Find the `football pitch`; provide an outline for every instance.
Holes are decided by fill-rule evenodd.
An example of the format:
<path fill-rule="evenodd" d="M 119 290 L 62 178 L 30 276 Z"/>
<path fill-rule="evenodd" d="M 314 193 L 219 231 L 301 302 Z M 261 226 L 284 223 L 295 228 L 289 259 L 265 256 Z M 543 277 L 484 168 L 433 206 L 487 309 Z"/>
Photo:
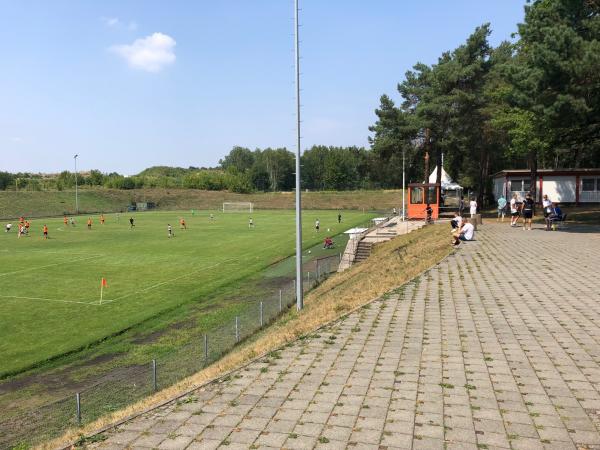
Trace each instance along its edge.
<path fill-rule="evenodd" d="M 17 372 L 51 358 L 86 346 L 140 323 L 149 318 L 178 306 L 202 301 L 218 289 L 257 274 L 273 263 L 294 253 L 294 212 L 288 210 L 247 213 L 214 213 L 214 220 L 210 219 L 208 211 L 197 211 L 193 217 L 189 211 L 108 214 L 104 226 L 95 215 L 91 229 L 86 226 L 87 216 L 77 218 L 75 226 L 64 226 L 62 218 L 32 220 L 29 236 L 17 239 L 16 220 L 10 233 L 0 233 L 0 375 Z M 344 210 L 342 224 L 337 224 L 337 211 L 304 211 L 303 216 L 304 248 L 318 244 L 327 235 L 335 235 L 369 219 L 373 214 Z M 45 223 L 49 228 L 49 240 L 42 239 L 42 228 Z M 313 224 L 318 217 L 322 230 L 317 234 Z M 187 230 L 180 229 L 180 217 L 185 217 Z M 172 226 L 175 236 L 168 238 L 167 223 Z M 247 226 L 250 215 L 255 222 L 254 229 Z M 107 284 L 101 295 L 101 279 L 106 278 Z M 135 227 L 130 228 L 129 217 L 135 218 Z M 339 247 L 333 253 L 344 251 Z"/>

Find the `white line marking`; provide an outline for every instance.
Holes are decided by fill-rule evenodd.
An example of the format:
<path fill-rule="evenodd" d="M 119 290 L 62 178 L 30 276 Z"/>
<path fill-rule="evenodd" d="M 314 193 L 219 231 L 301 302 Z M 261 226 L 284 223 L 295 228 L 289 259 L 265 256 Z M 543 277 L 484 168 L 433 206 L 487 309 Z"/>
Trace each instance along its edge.
<path fill-rule="evenodd" d="M 112 303 L 117 301 L 131 296 L 137 294 L 151 290 L 162 285 L 167 284 L 180 279 L 191 276 L 199 272 L 213 268 L 234 260 L 239 258 L 231 258 L 226 260 L 225 260 L 207 267 L 203 267 L 199 269 L 177 277 L 157 283 L 148 287 L 142 289 L 116 298 L 115 299 L 103 300 L 102 304 Z"/>
<path fill-rule="evenodd" d="M 51 299 L 34 297 L 18 296 L 14 296 L 0 295 L 0 298 L 22 299 L 42 301 L 56 302 L 65 303 L 70 303 L 88 305 L 94 305 L 94 302 L 86 302 L 70 300 L 55 299 Z"/>
<path fill-rule="evenodd" d="M 23 272 L 42 269 L 44 268 L 62 265 L 68 264 L 81 261 L 100 258 L 105 255 L 95 255 L 97 256 L 85 257 L 86 258 L 72 259 L 72 260 L 59 263 L 49 264 L 49 265 L 33 267 L 25 269 L 18 270 L 12 272 L 0 273 L 0 277 L 5 276 L 11 275 Z"/>

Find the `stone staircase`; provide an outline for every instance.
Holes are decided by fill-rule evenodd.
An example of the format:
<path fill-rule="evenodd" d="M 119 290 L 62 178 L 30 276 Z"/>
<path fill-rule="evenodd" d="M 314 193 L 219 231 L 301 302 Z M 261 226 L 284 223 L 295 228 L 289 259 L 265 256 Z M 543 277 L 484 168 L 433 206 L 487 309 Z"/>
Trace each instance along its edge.
<path fill-rule="evenodd" d="M 361 240 L 358 245 L 353 263 L 357 263 L 366 260 L 370 256 L 374 243 L 365 240 Z"/>

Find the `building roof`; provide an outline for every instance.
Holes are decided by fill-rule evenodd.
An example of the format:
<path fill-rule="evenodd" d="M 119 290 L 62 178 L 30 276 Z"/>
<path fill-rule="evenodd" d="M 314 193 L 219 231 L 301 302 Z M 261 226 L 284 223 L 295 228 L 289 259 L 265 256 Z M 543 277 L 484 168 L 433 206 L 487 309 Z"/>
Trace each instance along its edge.
<path fill-rule="evenodd" d="M 564 168 L 562 169 L 538 169 L 537 172 L 540 175 L 560 175 L 564 176 L 573 175 L 573 176 L 580 175 L 600 175 L 600 168 Z M 530 169 L 508 169 L 495 173 L 492 178 L 496 178 L 508 176 L 522 175 L 522 176 L 530 174 Z"/>

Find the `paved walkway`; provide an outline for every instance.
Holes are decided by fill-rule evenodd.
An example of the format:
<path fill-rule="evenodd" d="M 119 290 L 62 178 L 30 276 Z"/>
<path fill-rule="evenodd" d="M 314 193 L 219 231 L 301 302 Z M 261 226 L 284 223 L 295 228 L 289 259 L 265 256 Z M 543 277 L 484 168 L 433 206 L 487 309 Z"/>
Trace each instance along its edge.
<path fill-rule="evenodd" d="M 237 448 L 464 449 L 492 448 L 539 449 L 600 448 L 600 233 L 526 231 L 486 223 L 477 234 L 478 242 L 464 244 L 456 253 L 412 283 L 331 326 L 233 374 L 228 380 L 202 388 L 180 401 L 155 410 L 106 433 L 107 440 L 94 446 L 105 448 Z"/>

